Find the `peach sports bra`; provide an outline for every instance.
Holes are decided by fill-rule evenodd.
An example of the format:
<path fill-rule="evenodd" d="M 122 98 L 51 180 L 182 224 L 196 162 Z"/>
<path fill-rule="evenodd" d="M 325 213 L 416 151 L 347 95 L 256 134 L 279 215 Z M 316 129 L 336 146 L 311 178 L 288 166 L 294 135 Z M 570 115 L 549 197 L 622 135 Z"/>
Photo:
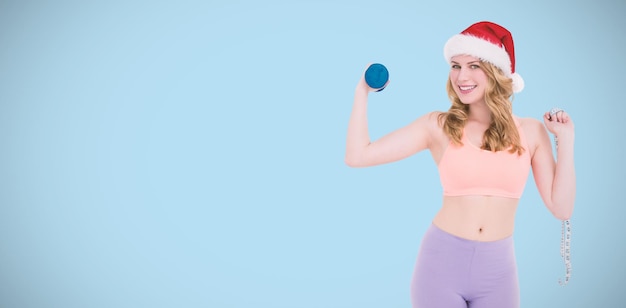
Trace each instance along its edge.
<path fill-rule="evenodd" d="M 520 136 L 520 140 L 526 150 L 520 155 L 505 150 L 495 152 L 482 149 L 472 144 L 467 138 L 464 130 L 462 140 L 463 145 L 456 145 L 451 141 L 440 160 L 438 167 L 444 196 L 457 196 L 476 195 L 506 197 L 519 199 L 523 192 L 530 169 L 530 155 L 523 132 L 515 119 Z"/>

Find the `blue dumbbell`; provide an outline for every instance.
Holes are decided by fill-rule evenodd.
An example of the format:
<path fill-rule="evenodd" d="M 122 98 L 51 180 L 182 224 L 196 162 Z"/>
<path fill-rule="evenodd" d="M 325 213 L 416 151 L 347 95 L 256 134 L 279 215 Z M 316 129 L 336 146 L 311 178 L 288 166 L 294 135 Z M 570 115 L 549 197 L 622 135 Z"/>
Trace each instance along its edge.
<path fill-rule="evenodd" d="M 382 91 L 385 87 L 389 79 L 389 73 L 387 69 L 383 64 L 375 63 L 370 65 L 367 69 L 365 73 L 365 80 L 368 86 L 376 90 L 376 92 Z"/>

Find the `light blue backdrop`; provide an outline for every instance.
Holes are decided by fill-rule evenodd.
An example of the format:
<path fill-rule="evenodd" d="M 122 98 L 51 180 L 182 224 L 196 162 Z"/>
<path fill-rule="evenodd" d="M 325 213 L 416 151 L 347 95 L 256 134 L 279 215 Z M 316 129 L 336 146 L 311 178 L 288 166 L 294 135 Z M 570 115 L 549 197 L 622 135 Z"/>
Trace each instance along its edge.
<path fill-rule="evenodd" d="M 523 307 L 621 307 L 625 268 L 623 115 L 626 60 L 626 4 L 622 1 L 342 1 L 1 1 L 0 10 L 0 307 L 49 307 L 270 307 L 277 308 L 410 307 L 409 284 L 421 237 L 439 206 L 441 190 L 434 164 L 426 152 L 397 163 L 365 169 L 350 169 L 343 164 L 345 134 L 354 88 L 367 62 L 382 62 L 389 68 L 392 82 L 385 91 L 370 95 L 370 131 L 375 139 L 429 111 L 447 109 L 445 89 L 448 68 L 441 54 L 444 41 L 477 20 L 491 20 L 510 28 L 516 41 L 518 71 L 526 80 L 526 89 L 515 97 L 515 112 L 521 116 L 538 118 L 554 105 L 568 110 L 576 123 L 577 203 L 573 221 L 573 279 L 566 288 L 556 284 L 565 271 L 559 254 L 560 224 L 542 205 L 531 177 L 519 208 L 515 235 Z"/>

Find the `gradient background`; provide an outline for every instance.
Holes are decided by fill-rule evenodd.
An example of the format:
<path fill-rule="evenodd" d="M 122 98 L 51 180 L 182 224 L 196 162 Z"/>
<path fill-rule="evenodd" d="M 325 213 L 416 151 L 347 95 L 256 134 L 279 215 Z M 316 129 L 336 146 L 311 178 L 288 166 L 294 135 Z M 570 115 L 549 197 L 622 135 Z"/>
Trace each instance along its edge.
<path fill-rule="evenodd" d="M 568 110 L 576 123 L 577 201 L 573 222 L 573 279 L 566 288 L 556 282 L 565 273 L 559 250 L 561 224 L 543 207 L 531 176 L 519 208 L 515 235 L 523 307 L 620 307 L 626 273 L 623 124 L 626 59 L 626 5 L 624 1 L 447 1 L 443 2 L 401 1 L 182 1 L 0 1 L 0 307 L 410 307 L 409 285 L 420 240 L 440 204 L 441 189 L 435 166 L 428 152 L 388 165 L 362 169 L 349 169 L 343 162 L 345 134 L 355 85 L 368 62 L 382 62 L 389 68 L 392 82 L 385 91 L 370 95 L 370 133 L 375 139 L 430 111 L 448 109 L 445 86 L 448 70 L 441 51 L 446 40 L 474 22 L 486 19 L 502 24 L 514 33 L 519 74 L 526 80 L 526 89 L 515 97 L 515 114 L 538 118 L 554 105 Z"/>

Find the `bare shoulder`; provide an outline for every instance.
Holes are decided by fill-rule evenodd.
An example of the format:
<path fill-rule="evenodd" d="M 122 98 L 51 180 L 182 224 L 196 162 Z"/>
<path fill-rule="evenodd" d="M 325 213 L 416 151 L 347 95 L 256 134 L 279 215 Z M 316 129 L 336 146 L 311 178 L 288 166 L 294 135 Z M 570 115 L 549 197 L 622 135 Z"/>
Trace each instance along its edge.
<path fill-rule="evenodd" d="M 543 128 L 543 123 L 538 120 L 534 118 L 528 117 L 524 117 L 514 116 L 519 122 L 521 127 L 526 131 L 527 130 L 534 130 L 538 129 Z"/>
<path fill-rule="evenodd" d="M 442 112 L 434 111 L 433 112 L 429 112 L 422 115 L 416 118 L 416 119 L 410 124 L 416 128 L 422 129 L 433 130 L 437 128 L 437 127 L 441 128 L 441 125 L 439 123 L 440 114 L 442 114 Z"/>
<path fill-rule="evenodd" d="M 528 118 L 523 118 L 515 116 L 518 121 L 523 132 L 528 144 L 532 148 L 536 148 L 544 138 L 547 134 L 546 130 L 543 123 L 539 120 L 534 118 L 526 117 Z"/>
<path fill-rule="evenodd" d="M 543 130 L 545 130 L 543 123 L 537 119 L 528 117 L 521 118 L 523 117 L 514 116 L 519 121 L 520 125 L 520 126 L 524 131 L 524 133 L 529 134 L 535 134 L 542 131 Z"/>
<path fill-rule="evenodd" d="M 415 119 L 410 125 L 412 131 L 417 134 L 421 135 L 427 138 L 432 141 L 434 139 L 438 141 L 443 135 L 443 120 L 441 116 L 444 112 L 437 111 L 433 111 L 424 114 Z"/>
<path fill-rule="evenodd" d="M 445 133 L 443 129 L 443 125 L 445 120 L 445 113 L 440 111 L 433 111 L 426 114 L 422 117 L 427 127 L 430 136 L 430 140 L 431 150 L 435 148 L 442 148 L 449 143 L 449 139 Z"/>
<path fill-rule="evenodd" d="M 441 129 L 444 120 L 442 116 L 445 112 L 437 111 L 433 111 L 423 115 L 421 118 L 429 125 L 429 128 L 434 129 Z"/>
<path fill-rule="evenodd" d="M 440 133 L 444 133 L 442 129 L 444 121 L 443 115 L 444 113 L 440 111 L 433 111 L 425 114 L 416 120 L 421 123 L 422 127 L 428 130 L 431 135 L 435 136 Z"/>

